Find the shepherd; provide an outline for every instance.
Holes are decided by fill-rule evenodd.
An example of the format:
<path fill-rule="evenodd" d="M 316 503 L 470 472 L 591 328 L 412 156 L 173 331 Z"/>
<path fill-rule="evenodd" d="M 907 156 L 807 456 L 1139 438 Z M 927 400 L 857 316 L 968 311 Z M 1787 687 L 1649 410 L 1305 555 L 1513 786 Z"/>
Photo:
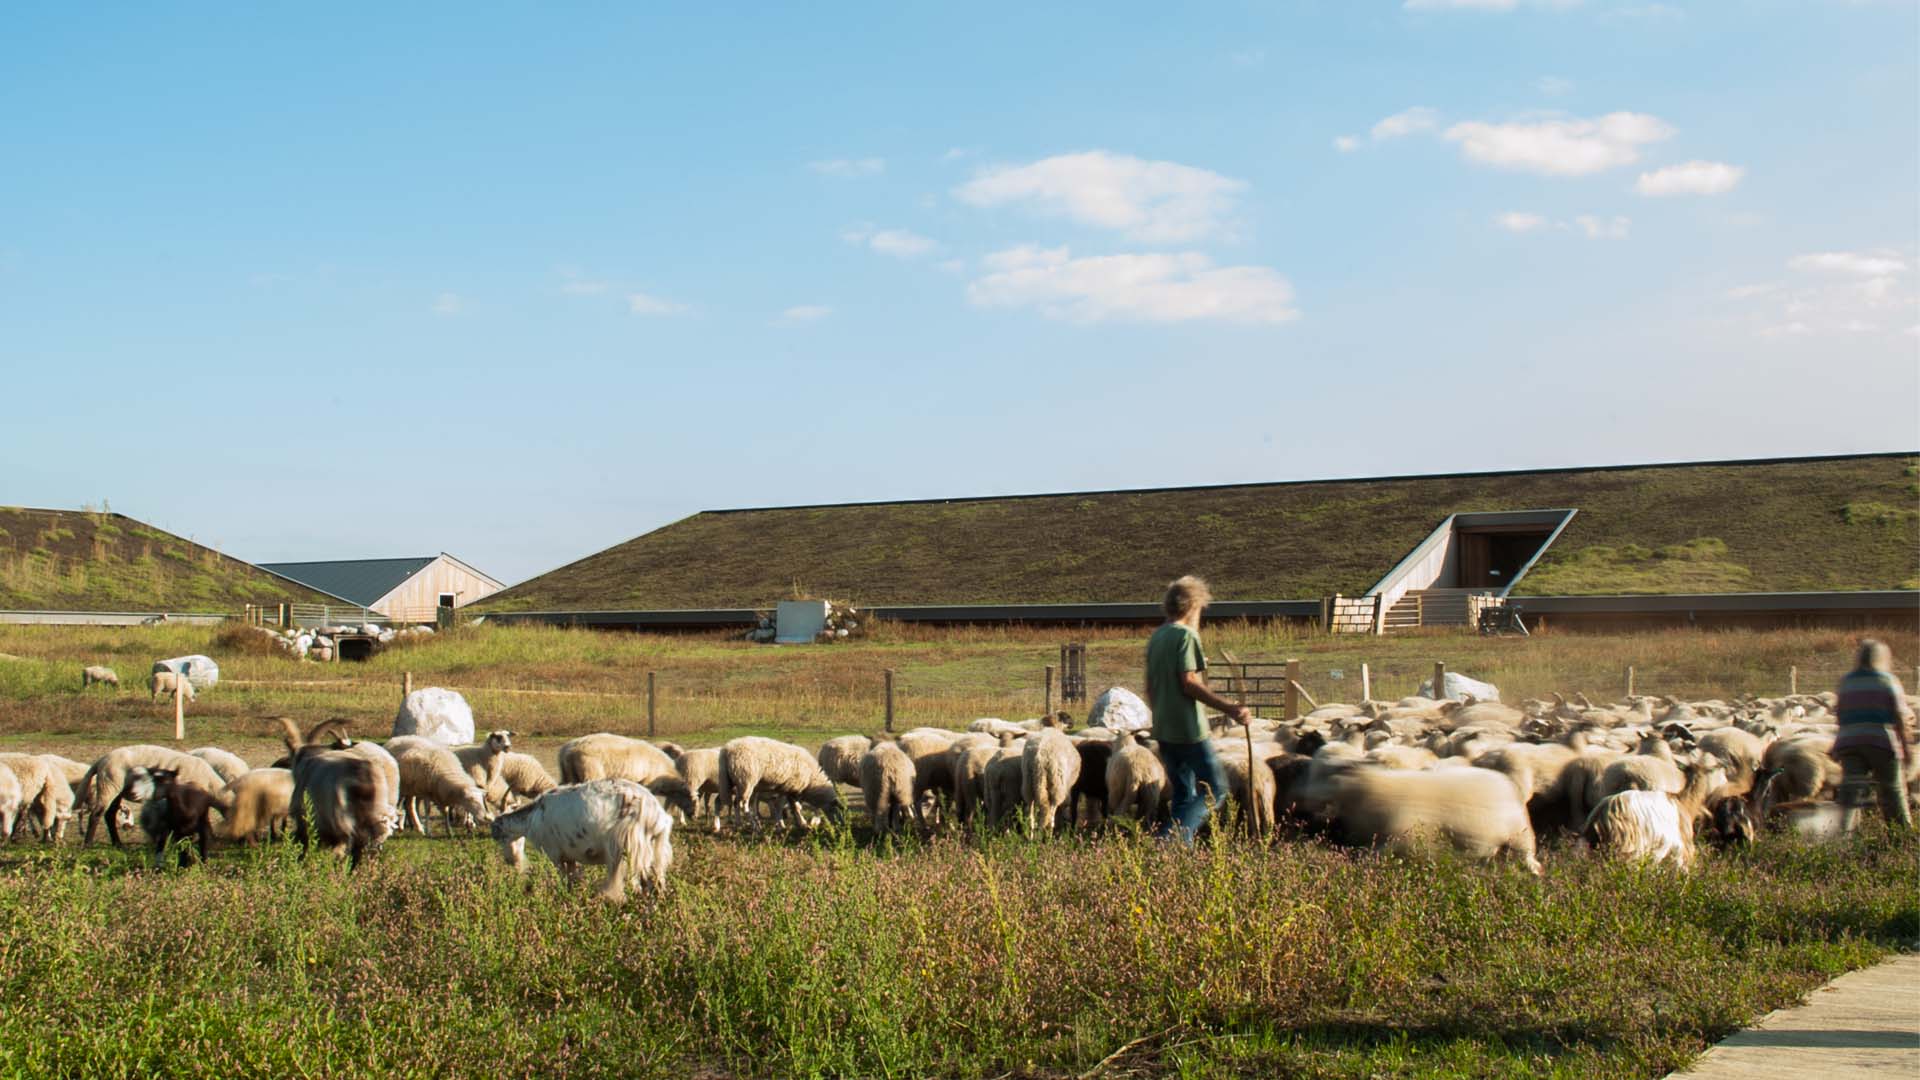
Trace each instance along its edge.
<path fill-rule="evenodd" d="M 1146 693 L 1152 712 L 1152 730 L 1170 781 L 1170 819 L 1158 834 L 1188 845 L 1214 806 L 1223 805 L 1229 793 L 1228 780 L 1210 739 L 1210 728 L 1201 706 L 1210 706 L 1243 725 L 1251 720 L 1251 711 L 1212 692 L 1205 679 L 1206 661 L 1199 631 L 1203 611 L 1212 598 L 1205 580 L 1188 574 L 1169 584 L 1162 604 L 1167 621 L 1150 636 L 1146 651 Z"/>
<path fill-rule="evenodd" d="M 1831 752 L 1844 771 L 1838 797 L 1842 807 L 1842 829 L 1851 830 L 1872 789 L 1877 789 L 1879 805 L 1889 825 L 1908 830 L 1912 825 L 1906 790 L 1907 744 L 1912 741 L 1914 717 L 1901 684 L 1891 672 L 1891 653 L 1887 645 L 1873 638 L 1861 641 L 1854 670 L 1843 677 L 1838 687 L 1836 709 L 1839 730 Z"/>

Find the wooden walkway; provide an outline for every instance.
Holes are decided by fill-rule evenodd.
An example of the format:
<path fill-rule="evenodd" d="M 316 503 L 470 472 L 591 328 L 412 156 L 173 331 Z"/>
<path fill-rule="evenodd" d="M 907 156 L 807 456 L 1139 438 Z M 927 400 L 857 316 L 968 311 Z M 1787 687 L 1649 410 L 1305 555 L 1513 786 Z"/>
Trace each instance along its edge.
<path fill-rule="evenodd" d="M 1855 1078 L 1920 1078 L 1920 954 L 1907 953 L 1876 966 L 1847 974 L 1812 992 L 1804 1005 L 1778 1010 L 1713 1047 L 1688 1069 L 1670 1076 L 1690 1080 L 1851 1080 Z"/>

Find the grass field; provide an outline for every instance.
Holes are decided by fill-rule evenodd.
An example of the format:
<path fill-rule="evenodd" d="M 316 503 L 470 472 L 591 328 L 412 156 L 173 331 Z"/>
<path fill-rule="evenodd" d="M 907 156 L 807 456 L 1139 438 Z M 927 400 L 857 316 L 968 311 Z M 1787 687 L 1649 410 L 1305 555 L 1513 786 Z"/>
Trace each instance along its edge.
<path fill-rule="evenodd" d="M 956 837 L 875 847 L 856 817 L 856 829 L 758 840 L 682 829 L 668 895 L 612 910 L 567 892 L 543 863 L 522 883 L 483 840 L 398 839 L 358 873 L 280 845 L 218 850 L 210 867 L 154 873 L 132 851 L 25 843 L 0 850 L 0 1075 L 529 1075 L 759 1077 L 1659 1076 L 1755 1016 L 1920 937 L 1919 842 L 1871 826 L 1841 846 L 1816 847 L 1770 838 L 1748 856 L 1707 855 L 1692 875 L 1616 864 L 1565 846 L 1544 851 L 1545 877 L 1445 858 L 1405 860 L 1293 841 L 1267 846 L 1223 836 L 1189 853 L 1124 834 L 1050 840 Z M 298 663 L 203 629 L 177 628 L 0 628 L 0 747 L 85 753 L 126 741 L 167 741 L 172 715 L 140 693 L 79 692 L 78 665 L 104 661 L 130 679 L 154 657 L 208 651 L 223 663 L 223 681 L 189 712 L 189 742 L 226 745 L 261 763 L 274 753 L 264 717 L 348 715 L 382 735 L 398 698 L 398 675 L 467 688 L 483 727 L 510 726 L 549 764 L 559 739 L 590 730 L 642 731 L 644 671 L 661 672 L 660 732 L 694 745 L 756 730 L 804 741 L 880 725 L 879 669 L 900 672 L 902 725 L 1037 712 L 1040 666 L 1055 657 L 1057 633 L 884 627 L 874 642 L 780 649 L 722 639 L 470 627 L 357 665 Z M 1436 658 L 1523 696 L 1557 688 L 1609 692 L 1631 662 L 1642 688 L 1691 695 L 1782 692 L 1790 665 L 1812 689 L 1838 674 L 1853 638 L 1835 631 L 1542 636 L 1525 642 L 1457 636 L 1330 640 L 1231 624 L 1211 630 L 1208 643 L 1246 658 L 1303 658 L 1313 693 L 1351 689 L 1362 658 L 1383 673 L 1377 696 L 1405 694 Z M 1136 681 L 1139 635 L 1100 634 L 1088 642 L 1094 683 Z M 1904 663 L 1920 644 L 1912 629 L 1886 634 Z"/>
<path fill-rule="evenodd" d="M 1914 587 L 1920 523 L 1916 465 L 1909 454 L 1740 465 L 1684 466 L 1271 485 L 701 513 L 591 555 L 486 599 L 478 607 L 489 610 L 578 610 L 766 607 L 794 595 L 830 596 L 868 605 L 1152 600 L 1141 587 L 1203 568 L 1218 598 L 1237 600 L 1303 599 L 1362 594 L 1452 512 L 1566 508 L 1580 512 L 1518 591 L 1532 595 L 1716 591 L 1792 591 Z"/>

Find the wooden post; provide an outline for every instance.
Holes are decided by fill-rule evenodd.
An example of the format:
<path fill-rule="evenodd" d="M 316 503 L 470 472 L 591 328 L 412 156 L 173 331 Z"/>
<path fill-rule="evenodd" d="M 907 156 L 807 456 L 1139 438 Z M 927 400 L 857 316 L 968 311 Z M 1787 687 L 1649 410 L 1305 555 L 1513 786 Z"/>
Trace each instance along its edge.
<path fill-rule="evenodd" d="M 1446 672 L 1446 666 L 1444 662 L 1435 662 L 1433 673 L 1433 682 L 1432 699 L 1437 700 L 1443 700 L 1447 697 L 1444 687 L 1444 680 Z"/>
<path fill-rule="evenodd" d="M 1301 672 L 1299 659 L 1287 659 L 1286 664 L 1286 675 L 1287 681 L 1284 698 L 1284 719 L 1290 721 L 1299 719 L 1299 687 L 1298 682 Z"/>
<path fill-rule="evenodd" d="M 1625 683 L 1625 691 L 1626 697 L 1630 699 L 1634 696 L 1635 690 L 1635 670 L 1634 666 L 1630 665 L 1626 668 Z"/>
<path fill-rule="evenodd" d="M 174 692 L 174 740 L 183 741 L 185 737 L 184 728 L 184 690 L 181 684 L 184 682 L 184 676 L 180 676 L 176 681 Z"/>
<path fill-rule="evenodd" d="M 1789 677 L 1789 686 L 1790 694 L 1794 695 L 1798 695 L 1797 681 L 1797 665 L 1790 666 Z"/>
<path fill-rule="evenodd" d="M 1362 663 L 1360 667 L 1360 684 L 1361 688 L 1360 699 L 1362 703 L 1371 700 L 1370 672 L 1368 663 Z"/>
<path fill-rule="evenodd" d="M 884 669 L 885 731 L 893 732 L 895 707 L 894 698 L 894 677 L 895 673 L 893 669 Z"/>
<path fill-rule="evenodd" d="M 1044 701 L 1043 716 L 1051 716 L 1054 712 L 1053 703 L 1054 666 L 1045 666 L 1044 671 Z"/>
<path fill-rule="evenodd" d="M 403 672 L 402 685 L 403 702 L 412 693 L 413 687 L 413 679 L 411 671 Z"/>
<path fill-rule="evenodd" d="M 650 670 L 647 675 L 647 703 L 648 737 L 653 738 L 656 732 L 656 673 Z"/>

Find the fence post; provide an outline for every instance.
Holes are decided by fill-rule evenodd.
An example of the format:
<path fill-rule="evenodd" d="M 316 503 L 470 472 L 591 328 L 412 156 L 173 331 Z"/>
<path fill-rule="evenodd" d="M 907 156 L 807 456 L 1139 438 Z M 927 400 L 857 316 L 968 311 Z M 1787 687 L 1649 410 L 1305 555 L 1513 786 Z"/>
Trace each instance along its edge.
<path fill-rule="evenodd" d="M 1635 670 L 1634 666 L 1630 665 L 1626 667 L 1625 684 L 1625 693 L 1627 698 L 1633 698 L 1635 691 Z"/>
<path fill-rule="evenodd" d="M 1286 664 L 1286 673 L 1287 683 L 1284 696 L 1284 719 L 1290 721 L 1299 719 L 1299 693 L 1300 661 L 1296 659 L 1287 659 Z"/>
<path fill-rule="evenodd" d="M 411 695 L 413 688 L 413 679 L 411 671 L 403 672 L 402 684 L 403 702 L 405 698 Z"/>
<path fill-rule="evenodd" d="M 1363 662 L 1360 667 L 1360 703 L 1372 700 L 1371 694 L 1369 665 Z"/>
<path fill-rule="evenodd" d="M 1790 694 L 1795 695 L 1799 693 L 1797 686 L 1797 665 L 1790 666 L 1789 677 L 1789 682 Z"/>
<path fill-rule="evenodd" d="M 650 670 L 647 675 L 647 706 L 648 734 L 649 738 L 654 737 L 656 730 L 656 673 Z"/>
<path fill-rule="evenodd" d="M 894 669 L 884 669 L 885 731 L 893 732 L 895 707 L 894 702 Z"/>
<path fill-rule="evenodd" d="M 1446 664 L 1442 661 L 1436 661 L 1434 665 L 1432 699 L 1437 700 L 1443 700 L 1447 697 L 1444 687 L 1444 680 L 1446 672 Z"/>
<path fill-rule="evenodd" d="M 1054 712 L 1053 703 L 1054 666 L 1044 666 L 1044 703 L 1043 716 L 1051 716 Z"/>
<path fill-rule="evenodd" d="M 176 679 L 174 694 L 174 740 L 183 741 L 185 737 L 184 730 L 184 688 L 182 684 L 186 680 L 183 674 Z"/>

